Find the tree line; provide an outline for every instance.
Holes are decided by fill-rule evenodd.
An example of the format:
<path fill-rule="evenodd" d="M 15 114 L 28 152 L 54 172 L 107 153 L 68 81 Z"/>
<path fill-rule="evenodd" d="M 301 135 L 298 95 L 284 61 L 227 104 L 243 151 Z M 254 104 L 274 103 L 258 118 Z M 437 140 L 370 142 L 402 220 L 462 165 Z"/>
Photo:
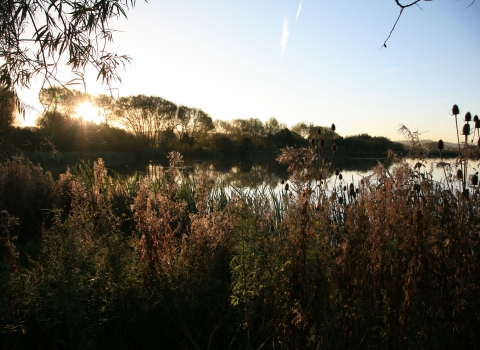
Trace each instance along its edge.
<path fill-rule="evenodd" d="M 261 151 L 275 151 L 286 146 L 305 146 L 317 142 L 317 146 L 336 144 L 337 151 L 349 155 L 385 154 L 389 149 L 399 152 L 403 151 L 403 145 L 391 141 L 384 137 L 373 137 L 367 134 L 344 137 L 340 136 L 333 128 L 310 123 L 300 122 L 290 127 L 273 117 L 264 122 L 257 118 L 226 120 L 214 119 L 201 109 L 177 104 L 157 96 L 137 95 L 115 98 L 102 94 L 94 96 L 80 91 L 54 87 L 42 89 L 38 98 L 45 110 L 37 119 L 36 127 L 28 128 L 16 128 L 12 126 L 14 109 L 1 109 L 3 137 L 16 147 L 27 144 L 37 150 L 55 146 L 59 151 L 127 151 L 140 153 L 145 150 L 158 150 L 168 152 L 173 150 L 193 155 L 199 155 L 212 152 L 229 156 L 249 156 Z M 97 109 L 99 124 L 76 117 L 76 108 L 83 103 L 88 103 Z"/>

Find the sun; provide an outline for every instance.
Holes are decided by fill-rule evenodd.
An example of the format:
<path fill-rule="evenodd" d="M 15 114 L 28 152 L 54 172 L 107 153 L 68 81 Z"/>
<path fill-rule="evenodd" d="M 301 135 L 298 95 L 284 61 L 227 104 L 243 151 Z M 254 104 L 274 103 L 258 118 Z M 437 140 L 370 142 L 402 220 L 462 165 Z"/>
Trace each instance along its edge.
<path fill-rule="evenodd" d="M 99 115 L 99 110 L 90 103 L 88 102 L 84 102 L 80 104 L 79 104 L 75 110 L 75 113 L 77 117 L 81 118 L 86 121 L 93 122 L 97 124 L 101 124 L 103 121 L 101 117 Z"/>

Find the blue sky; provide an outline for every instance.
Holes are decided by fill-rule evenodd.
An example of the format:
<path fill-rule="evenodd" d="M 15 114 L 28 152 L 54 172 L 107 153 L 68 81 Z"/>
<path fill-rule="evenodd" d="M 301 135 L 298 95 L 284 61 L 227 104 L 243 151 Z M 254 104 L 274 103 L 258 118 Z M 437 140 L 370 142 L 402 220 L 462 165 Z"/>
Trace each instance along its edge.
<path fill-rule="evenodd" d="M 134 9 L 128 13 L 128 19 L 112 23 L 112 27 L 121 31 L 115 37 L 114 49 L 133 58 L 132 64 L 121 74 L 123 84 L 116 84 L 120 96 L 143 94 L 160 96 L 179 104 L 201 108 L 215 119 L 258 118 L 264 121 L 273 116 L 290 126 L 301 121 L 324 125 L 336 124 L 338 133 L 344 136 L 365 133 L 397 140 L 402 138 L 397 131 L 400 124 L 423 132 L 426 139 L 456 141 L 454 119 L 449 112 L 455 102 L 463 112 L 471 111 L 473 115 L 480 114 L 480 5 L 478 1 L 466 10 L 471 0 L 420 1 L 423 11 L 415 6 L 405 10 L 385 48 L 380 50 L 398 16 L 399 9 L 394 0 L 372 0 L 363 2 L 356 0 L 329 1 L 307 0 L 151 0 L 149 4 L 139 0 Z M 105 88 L 94 83 L 95 74 L 87 72 L 87 90 L 92 93 L 105 92 Z"/>

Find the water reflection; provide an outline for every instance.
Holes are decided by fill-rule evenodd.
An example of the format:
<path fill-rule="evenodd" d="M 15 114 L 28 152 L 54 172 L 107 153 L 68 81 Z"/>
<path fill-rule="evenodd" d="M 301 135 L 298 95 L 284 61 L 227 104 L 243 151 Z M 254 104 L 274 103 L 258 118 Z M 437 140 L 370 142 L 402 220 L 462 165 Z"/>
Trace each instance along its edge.
<path fill-rule="evenodd" d="M 224 187 L 230 185 L 237 188 L 255 188 L 261 186 L 265 186 L 274 189 L 278 188 L 282 179 L 288 179 L 287 166 L 280 164 L 273 159 L 263 160 L 255 160 L 232 158 L 226 158 L 219 160 L 187 160 L 183 169 L 188 177 L 193 177 L 195 172 L 202 171 L 206 172 L 215 181 L 216 185 Z M 332 165 L 329 170 L 332 177 L 337 167 L 346 180 L 357 182 L 364 176 L 369 174 L 372 168 L 381 162 L 388 168 L 391 164 L 385 160 L 367 159 L 338 158 L 334 160 Z M 132 174 L 136 171 L 140 171 L 146 175 L 154 177 L 158 174 L 159 167 L 165 167 L 169 165 L 161 162 L 150 161 L 149 163 L 142 163 L 120 167 L 111 167 L 114 171 L 125 175 Z"/>

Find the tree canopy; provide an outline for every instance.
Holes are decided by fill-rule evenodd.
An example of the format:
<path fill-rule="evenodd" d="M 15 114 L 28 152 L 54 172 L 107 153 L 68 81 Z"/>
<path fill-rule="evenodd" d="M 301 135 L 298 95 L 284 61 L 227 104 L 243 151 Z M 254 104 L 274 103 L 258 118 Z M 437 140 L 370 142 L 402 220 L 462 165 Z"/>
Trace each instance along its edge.
<path fill-rule="evenodd" d="M 130 61 L 130 57 L 109 51 L 108 44 L 112 42 L 114 31 L 109 25 L 112 19 L 126 17 L 126 12 L 135 6 L 136 0 L 62 0 L 58 1 L 44 0 L 7 0 L 0 2 L 0 85 L 13 92 L 18 110 L 23 112 L 26 105 L 18 100 L 16 92 L 18 88 L 29 87 L 33 78 L 41 77 L 44 85 L 51 86 L 55 84 L 65 86 L 74 83 L 82 83 L 85 68 L 90 65 L 97 71 L 97 79 L 104 83 L 109 84 L 120 79 L 117 70 Z M 65 65 L 76 75 L 75 79 L 68 81 L 60 81 L 57 75 L 59 65 Z"/>

